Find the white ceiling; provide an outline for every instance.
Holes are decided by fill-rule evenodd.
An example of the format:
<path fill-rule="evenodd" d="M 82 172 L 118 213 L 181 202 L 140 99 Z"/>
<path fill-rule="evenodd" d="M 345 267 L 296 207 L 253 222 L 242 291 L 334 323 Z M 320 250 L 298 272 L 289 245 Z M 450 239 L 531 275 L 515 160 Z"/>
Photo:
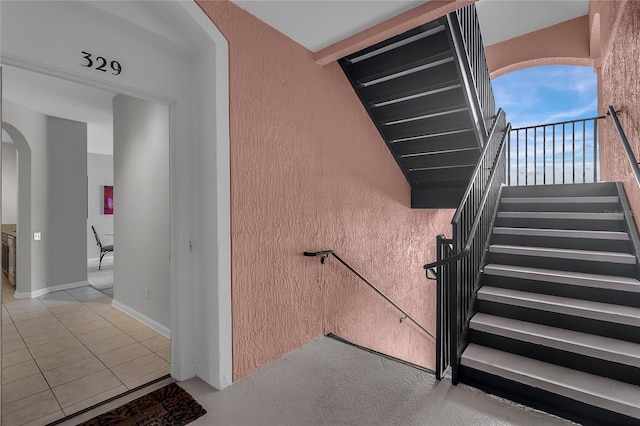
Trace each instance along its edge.
<path fill-rule="evenodd" d="M 308 49 L 314 52 L 335 43 L 422 4 L 427 1 L 385 0 L 298 0 L 294 1 L 280 0 L 231 0 L 236 4 Z"/>
<path fill-rule="evenodd" d="M 236 4 L 308 49 L 315 52 L 394 16 L 428 2 L 429 1 L 368 0 L 231 0 Z M 588 13 L 589 0 L 480 0 L 477 5 L 483 39 L 486 46 L 565 21 Z"/>
<path fill-rule="evenodd" d="M 483 42 L 487 46 L 547 27 L 581 16 L 588 14 L 589 0 L 480 0 L 476 5 L 478 15 L 481 27 Z"/>
<path fill-rule="evenodd" d="M 88 152 L 112 155 L 113 151 L 112 124 L 112 99 L 115 93 L 36 73 L 4 65 L 3 70 L 2 82 L 3 86 L 3 97 L 35 111 L 51 116 L 88 123 Z"/>
<path fill-rule="evenodd" d="M 77 121 L 105 123 L 111 121 L 112 111 L 112 98 L 117 94 L 111 92 L 40 74 L 8 66 L 3 66 L 3 97 L 39 112 L 48 115 Z"/>
<path fill-rule="evenodd" d="M 316 51 L 422 4 L 427 1 L 381 0 L 232 0 L 238 5 L 310 50 Z M 45 114 L 89 123 L 89 152 L 112 153 L 112 138 L 108 131 L 112 126 L 111 104 L 114 93 L 6 66 L 3 69 L 3 96 L 17 103 Z M 489 45 L 574 18 L 588 13 L 588 0 L 480 0 L 477 5 L 485 45 Z M 141 27 L 150 34 L 163 37 L 172 47 L 191 53 L 195 51 L 196 34 L 187 34 L 177 28 L 186 28 L 175 20 L 182 19 L 183 14 L 174 13 L 176 5 L 170 1 L 144 0 L 140 1 L 95 1 L 74 3 L 79 7 L 91 7 L 106 18 L 129 25 L 133 24 Z M 153 3 L 154 7 L 150 8 L 145 3 Z"/>
<path fill-rule="evenodd" d="M 3 70 L 3 97 L 35 111 L 48 115 L 88 123 L 88 152 L 111 155 L 113 151 L 112 110 L 112 99 L 115 93 L 36 73 L 4 65 Z M 114 25 L 135 26 L 141 31 L 140 36 L 161 37 L 165 46 L 189 55 L 196 52 L 199 29 L 195 28 L 191 22 L 184 24 L 185 14 L 177 10 L 179 6 L 175 2 L 151 0 L 133 1 L 79 1 L 65 2 L 77 8 L 88 8 L 101 15 L 102 19 L 110 19 Z M 10 142 L 7 134 L 3 131 L 2 142 Z M 2 33 L 3 38 L 11 35 Z M 184 28 L 192 29 L 185 33 Z"/>

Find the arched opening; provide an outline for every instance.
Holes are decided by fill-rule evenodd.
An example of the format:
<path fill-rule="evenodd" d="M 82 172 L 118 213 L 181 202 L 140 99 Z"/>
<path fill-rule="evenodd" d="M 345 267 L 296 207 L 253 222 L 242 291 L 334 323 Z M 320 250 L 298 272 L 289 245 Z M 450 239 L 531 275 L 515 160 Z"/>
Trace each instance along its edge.
<path fill-rule="evenodd" d="M 594 116 L 597 112 L 597 79 L 592 67 L 584 66 L 572 66 L 557 62 L 551 65 L 529 67 L 509 72 L 492 79 L 492 83 L 497 105 L 506 111 L 508 119 L 514 127 L 518 127 Z"/>
<path fill-rule="evenodd" d="M 16 276 L 19 277 L 16 281 L 16 296 L 30 294 L 31 290 L 31 267 L 30 263 L 31 237 L 31 150 L 28 141 L 20 130 L 8 122 L 2 121 L 2 130 L 8 134 L 16 147 L 18 164 L 17 191 L 17 235 Z"/>
<path fill-rule="evenodd" d="M 497 105 L 505 110 L 513 128 L 508 148 L 508 182 L 512 185 L 583 183 L 599 181 L 599 148 L 597 136 L 597 113 L 598 109 L 597 78 L 592 67 L 557 65 L 548 65 L 518 70 L 492 80 Z"/>

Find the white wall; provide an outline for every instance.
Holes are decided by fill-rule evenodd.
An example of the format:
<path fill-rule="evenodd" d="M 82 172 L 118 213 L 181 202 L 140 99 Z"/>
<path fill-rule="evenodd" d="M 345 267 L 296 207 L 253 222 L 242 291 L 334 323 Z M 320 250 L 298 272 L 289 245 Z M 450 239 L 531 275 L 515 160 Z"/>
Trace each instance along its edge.
<path fill-rule="evenodd" d="M 169 234 L 170 227 L 169 206 L 169 110 L 168 106 L 118 94 L 113 100 L 114 151 L 114 300 L 170 329 L 170 257 Z"/>
<path fill-rule="evenodd" d="M 92 153 L 108 155 L 113 155 L 113 124 L 112 123 L 88 123 L 87 134 L 88 132 L 88 151 Z"/>
<path fill-rule="evenodd" d="M 18 180 L 19 184 L 18 203 L 18 218 L 16 264 L 16 292 L 24 294 L 31 294 L 32 272 L 32 263 L 39 262 L 44 265 L 43 246 L 32 244 L 31 232 L 33 222 L 36 228 L 41 228 L 46 221 L 39 212 L 45 212 L 45 203 L 39 196 L 33 196 L 32 179 L 31 170 L 36 167 L 46 167 L 46 162 L 41 159 L 41 155 L 33 154 L 34 159 L 32 163 L 32 150 L 41 151 L 46 144 L 46 116 L 2 98 L 3 127 L 10 135 L 19 152 L 18 161 Z M 36 272 L 35 281 L 43 282 L 44 278 L 40 272 Z"/>
<path fill-rule="evenodd" d="M 17 152 L 14 143 L 2 143 L 2 223 L 9 224 L 17 224 Z"/>
<path fill-rule="evenodd" d="M 47 117 L 47 135 L 46 160 L 47 166 L 46 183 L 43 187 L 46 194 L 46 220 L 41 241 L 33 241 L 44 245 L 46 254 L 45 278 L 44 283 L 32 282 L 32 292 L 40 288 L 72 284 L 87 284 L 86 241 L 87 195 L 87 124 L 54 117 Z M 41 177 L 39 169 L 32 169 L 32 182 L 40 182 Z"/>
<path fill-rule="evenodd" d="M 38 294 L 48 287 L 86 283 L 87 276 L 86 259 L 86 209 L 87 203 L 86 180 L 86 124 L 43 115 L 3 98 L 3 127 L 7 124 L 11 126 L 9 132 L 18 150 L 19 171 L 17 265 L 17 296 L 28 297 Z M 33 232 L 41 232 L 41 241 L 32 241 Z"/>
<path fill-rule="evenodd" d="M 88 213 L 87 226 L 87 259 L 94 259 L 99 258 L 100 250 L 96 243 L 93 233 L 90 227 L 95 226 L 103 244 L 108 245 L 113 243 L 113 237 L 105 234 L 113 234 L 114 215 L 107 215 L 103 214 L 103 185 L 113 186 L 113 155 L 108 155 L 88 153 L 87 158 L 88 184 L 88 204 L 87 209 Z"/>

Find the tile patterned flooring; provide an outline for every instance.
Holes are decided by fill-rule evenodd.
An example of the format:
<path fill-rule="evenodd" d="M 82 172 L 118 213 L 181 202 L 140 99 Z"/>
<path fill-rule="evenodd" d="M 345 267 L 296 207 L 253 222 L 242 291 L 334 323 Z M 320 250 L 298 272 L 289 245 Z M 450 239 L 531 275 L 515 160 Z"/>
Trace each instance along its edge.
<path fill-rule="evenodd" d="M 100 291 L 89 286 L 51 293 L 35 299 L 14 299 L 13 289 L 2 275 L 2 426 L 43 425 L 169 373 L 170 363 L 170 340 L 111 306 L 113 288 Z"/>

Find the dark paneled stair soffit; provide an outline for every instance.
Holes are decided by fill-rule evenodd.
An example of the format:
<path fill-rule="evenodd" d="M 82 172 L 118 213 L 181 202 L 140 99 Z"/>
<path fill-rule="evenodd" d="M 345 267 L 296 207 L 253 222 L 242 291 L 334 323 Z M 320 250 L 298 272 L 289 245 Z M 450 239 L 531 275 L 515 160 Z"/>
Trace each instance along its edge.
<path fill-rule="evenodd" d="M 474 83 L 466 53 L 456 52 L 456 45 L 464 47 L 455 13 L 453 13 L 341 59 L 339 62 L 352 85 L 412 188 L 412 208 L 456 208 L 460 202 L 480 155 L 486 136 L 485 124 L 482 119 L 478 120 L 479 110 L 476 89 L 468 86 Z M 482 56 L 483 66 L 487 66 Z"/>

